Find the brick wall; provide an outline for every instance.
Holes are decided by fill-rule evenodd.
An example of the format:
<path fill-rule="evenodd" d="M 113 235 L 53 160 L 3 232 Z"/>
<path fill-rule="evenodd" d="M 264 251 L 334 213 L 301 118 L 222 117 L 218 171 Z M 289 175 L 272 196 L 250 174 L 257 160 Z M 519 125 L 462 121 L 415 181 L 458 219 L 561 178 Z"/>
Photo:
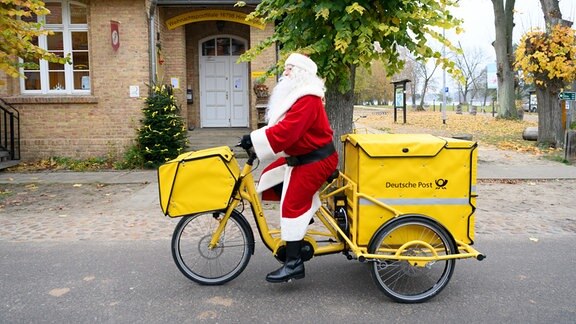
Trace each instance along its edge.
<path fill-rule="evenodd" d="M 149 79 L 148 32 L 147 11 L 144 0 L 101 0 L 89 2 L 89 37 L 92 96 L 20 96 L 19 79 L 8 80 L 9 85 L 0 89 L 4 98 L 20 111 L 21 129 L 21 156 L 23 160 L 32 160 L 54 156 L 62 156 L 82 158 L 120 154 L 131 144 L 136 135 L 135 129 L 139 124 L 144 99 L 148 92 L 147 84 Z M 111 47 L 110 20 L 119 21 L 120 47 L 116 52 Z M 140 86 L 140 98 L 130 98 L 128 89 L 131 85 Z"/>
<path fill-rule="evenodd" d="M 20 110 L 21 130 L 21 160 L 34 160 L 55 156 L 82 158 L 113 155 L 120 156 L 134 141 L 141 117 L 145 98 L 148 94 L 149 70 L 149 57 L 148 0 L 99 0 L 90 2 L 88 13 L 91 81 L 92 91 L 91 96 L 36 96 L 20 94 L 19 80 L 10 78 L 0 72 L 0 96 Z M 190 126 L 198 126 L 200 121 L 199 104 L 198 41 L 203 38 L 218 34 L 234 35 L 248 40 L 250 46 L 254 46 L 273 32 L 271 27 L 261 30 L 242 24 L 226 22 L 221 30 L 217 30 L 216 21 L 199 22 L 169 30 L 165 27 L 165 20 L 193 9 L 189 8 L 160 8 L 156 28 L 159 33 L 164 63 L 159 69 L 161 81 L 169 84 L 172 77 L 179 78 L 181 91 L 176 91 L 177 100 L 182 106 L 182 113 Z M 251 73 L 266 71 L 276 60 L 274 49 L 269 49 L 249 64 Z M 116 52 L 111 47 L 110 20 L 119 21 L 120 47 Z M 256 129 L 255 94 L 250 90 L 251 103 L 250 126 Z M 140 86 L 140 98 L 130 98 L 129 86 Z M 186 89 L 189 85 L 193 89 L 193 104 L 186 104 Z M 267 83 L 271 89 L 276 80 L 270 79 Z"/>

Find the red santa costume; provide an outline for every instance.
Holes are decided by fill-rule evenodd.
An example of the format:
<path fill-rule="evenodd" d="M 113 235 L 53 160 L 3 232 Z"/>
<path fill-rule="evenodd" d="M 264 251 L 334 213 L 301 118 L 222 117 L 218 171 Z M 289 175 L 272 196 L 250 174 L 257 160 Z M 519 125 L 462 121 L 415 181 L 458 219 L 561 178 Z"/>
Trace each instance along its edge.
<path fill-rule="evenodd" d="M 333 134 L 323 104 L 324 82 L 316 76 L 317 67 L 315 63 L 306 56 L 294 53 L 290 55 L 286 62 L 287 70 L 290 70 L 274 89 L 269 104 L 268 125 L 252 132 L 250 136 L 257 156 L 264 163 L 272 161 L 263 171 L 258 184 L 258 191 L 262 193 L 264 199 L 274 196 L 272 188 L 283 182 L 280 200 L 281 210 L 281 238 L 285 241 L 298 241 L 303 239 L 311 218 L 321 205 L 318 190 L 331 174 L 337 169 L 338 157 L 332 145 Z M 314 159 L 294 165 L 293 158 L 309 156 L 323 151 Z"/>

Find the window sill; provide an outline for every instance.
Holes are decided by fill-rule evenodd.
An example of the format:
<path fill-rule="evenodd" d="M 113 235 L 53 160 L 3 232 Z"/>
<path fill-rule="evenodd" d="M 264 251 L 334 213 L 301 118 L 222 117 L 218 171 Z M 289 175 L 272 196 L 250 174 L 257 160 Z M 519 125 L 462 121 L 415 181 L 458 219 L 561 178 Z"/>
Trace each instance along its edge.
<path fill-rule="evenodd" d="M 57 96 L 35 95 L 22 95 L 18 96 L 7 97 L 3 98 L 7 103 L 12 104 L 91 104 L 98 103 L 98 98 L 94 96 Z"/>

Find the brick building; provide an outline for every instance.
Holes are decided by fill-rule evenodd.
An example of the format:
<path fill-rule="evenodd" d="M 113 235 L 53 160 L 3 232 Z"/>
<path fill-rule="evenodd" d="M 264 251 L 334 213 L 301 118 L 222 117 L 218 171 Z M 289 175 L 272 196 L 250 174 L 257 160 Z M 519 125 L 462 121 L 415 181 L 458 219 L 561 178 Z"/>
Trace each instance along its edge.
<path fill-rule="evenodd" d="M 241 8 L 234 7 L 235 1 L 154 0 L 45 0 L 46 7 L 51 10 L 51 15 L 37 18 L 45 21 L 45 28 L 53 30 L 55 35 L 39 38 L 39 46 L 64 55 L 71 53 L 73 64 L 59 65 L 41 61 L 39 70 L 22 70 L 27 79 L 14 79 L 0 73 L 0 98 L 19 111 L 20 160 L 31 160 L 53 156 L 63 156 L 81 158 L 112 155 L 118 156 L 133 143 L 150 83 L 173 84 L 188 128 L 223 127 L 257 128 L 258 116 L 255 106 L 256 100 L 252 87 L 254 80 L 278 60 L 274 49 L 268 50 L 251 63 L 237 63 L 238 56 L 271 34 L 273 27 L 245 21 L 245 17 L 260 1 L 245 1 L 248 6 Z M 275 80 L 268 80 L 270 87 Z"/>

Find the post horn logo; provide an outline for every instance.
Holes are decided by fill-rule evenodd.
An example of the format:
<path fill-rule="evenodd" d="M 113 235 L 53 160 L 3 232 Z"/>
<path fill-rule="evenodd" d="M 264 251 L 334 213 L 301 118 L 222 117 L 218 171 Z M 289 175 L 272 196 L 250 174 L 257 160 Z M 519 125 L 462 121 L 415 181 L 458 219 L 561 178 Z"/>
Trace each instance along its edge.
<path fill-rule="evenodd" d="M 437 187 L 436 189 L 446 189 L 446 184 L 447 186 L 448 180 L 446 179 L 438 179 L 434 181 Z"/>

